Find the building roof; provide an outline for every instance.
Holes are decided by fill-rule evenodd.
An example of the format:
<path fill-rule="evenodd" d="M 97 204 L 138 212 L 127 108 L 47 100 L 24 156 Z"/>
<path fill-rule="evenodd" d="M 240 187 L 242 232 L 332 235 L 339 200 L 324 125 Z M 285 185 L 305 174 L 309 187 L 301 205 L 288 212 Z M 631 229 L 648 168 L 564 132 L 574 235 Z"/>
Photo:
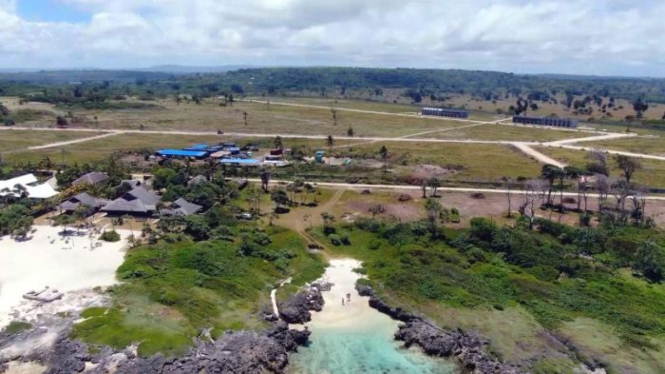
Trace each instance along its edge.
<path fill-rule="evenodd" d="M 27 174 L 22 176 L 4 181 L 0 181 L 0 196 L 12 196 L 19 197 L 19 194 L 12 192 L 17 185 L 22 186 L 27 193 L 29 198 L 38 199 L 47 199 L 58 195 L 58 193 L 49 183 L 39 184 L 37 178 L 32 174 Z M 9 191 L 1 192 L 5 189 Z"/>
<path fill-rule="evenodd" d="M 208 181 L 206 177 L 202 175 L 197 175 L 188 181 L 187 184 L 188 187 L 193 187 L 201 183 L 206 182 Z"/>
<path fill-rule="evenodd" d="M 184 149 L 184 150 L 189 151 L 203 151 L 207 150 L 209 146 L 206 144 L 196 144 L 189 147 Z"/>
<path fill-rule="evenodd" d="M 108 204 L 110 202 L 105 199 L 94 198 L 87 193 L 82 193 L 72 197 L 60 205 L 60 208 L 62 211 L 69 212 L 75 211 L 80 205 L 88 206 L 94 209 L 102 207 Z"/>
<path fill-rule="evenodd" d="M 223 164 L 229 164 L 248 165 L 259 165 L 259 160 L 257 159 L 246 159 L 232 158 L 228 158 L 226 159 L 222 159 L 221 162 Z"/>
<path fill-rule="evenodd" d="M 173 202 L 171 209 L 164 209 L 160 211 L 161 214 L 166 215 L 178 215 L 187 216 L 199 212 L 203 207 L 199 205 L 191 203 L 182 198 L 181 198 Z"/>
<path fill-rule="evenodd" d="M 142 184 L 143 183 L 139 180 L 122 180 L 119 186 L 122 186 L 123 184 L 127 184 L 131 186 L 134 189 L 141 186 Z"/>
<path fill-rule="evenodd" d="M 101 211 L 110 212 L 143 213 L 155 212 L 157 203 L 161 200 L 161 197 L 153 193 L 146 190 L 142 187 L 138 187 L 129 192 L 105 206 Z"/>
<path fill-rule="evenodd" d="M 207 153 L 208 152 L 202 151 L 192 151 L 172 149 L 162 149 L 157 152 L 159 155 L 164 156 L 188 157 L 204 157 Z"/>
<path fill-rule="evenodd" d="M 101 172 L 91 172 L 82 176 L 76 180 L 71 184 L 75 185 L 84 184 L 89 184 L 93 185 L 104 182 L 110 178 L 106 174 Z"/>

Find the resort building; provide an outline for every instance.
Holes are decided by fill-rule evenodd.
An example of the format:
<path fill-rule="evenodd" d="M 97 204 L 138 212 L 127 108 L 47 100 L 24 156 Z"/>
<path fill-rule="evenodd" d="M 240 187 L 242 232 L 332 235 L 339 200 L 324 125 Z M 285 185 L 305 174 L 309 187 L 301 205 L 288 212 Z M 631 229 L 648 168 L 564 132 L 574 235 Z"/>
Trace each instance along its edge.
<path fill-rule="evenodd" d="M 109 204 L 109 200 L 103 199 L 95 198 L 91 196 L 87 193 L 82 193 L 68 199 L 57 208 L 63 213 L 72 213 L 81 206 L 87 206 L 90 210 L 89 215 L 97 211 L 101 208 Z"/>
<path fill-rule="evenodd" d="M 171 207 L 168 209 L 164 209 L 160 210 L 160 215 L 171 216 L 187 216 L 198 213 L 203 207 L 199 205 L 191 203 L 182 198 L 180 198 L 171 204 Z"/>
<path fill-rule="evenodd" d="M 122 215 L 126 214 L 144 216 L 152 216 L 157 210 L 157 205 L 160 201 L 161 197 L 152 192 L 148 191 L 142 187 L 138 187 L 128 192 L 119 198 L 100 209 L 110 215 Z"/>
<path fill-rule="evenodd" d="M 40 184 L 37 178 L 32 174 L 27 174 L 22 176 L 3 181 L 0 181 L 0 196 L 4 197 L 7 196 L 19 197 L 24 196 L 33 199 L 37 199 L 41 200 L 50 198 L 58 195 L 58 193 L 50 184 L 46 183 Z"/>
<path fill-rule="evenodd" d="M 99 172 L 91 172 L 82 176 L 73 182 L 71 183 L 74 185 L 79 185 L 84 184 L 95 185 L 106 181 L 110 178 L 105 173 Z"/>

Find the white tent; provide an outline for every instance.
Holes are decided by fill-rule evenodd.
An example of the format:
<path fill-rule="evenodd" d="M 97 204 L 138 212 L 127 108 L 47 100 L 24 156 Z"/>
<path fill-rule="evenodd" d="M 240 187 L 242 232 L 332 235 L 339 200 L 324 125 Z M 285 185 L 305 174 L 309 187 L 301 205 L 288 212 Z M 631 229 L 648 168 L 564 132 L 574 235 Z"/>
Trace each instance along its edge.
<path fill-rule="evenodd" d="M 58 195 L 59 193 L 46 183 L 40 185 L 37 179 L 33 174 L 27 174 L 22 176 L 8 180 L 0 181 L 0 196 L 5 196 L 9 195 L 16 196 L 20 195 L 14 192 L 16 185 L 22 186 L 26 191 L 29 198 L 38 199 L 47 199 Z"/>

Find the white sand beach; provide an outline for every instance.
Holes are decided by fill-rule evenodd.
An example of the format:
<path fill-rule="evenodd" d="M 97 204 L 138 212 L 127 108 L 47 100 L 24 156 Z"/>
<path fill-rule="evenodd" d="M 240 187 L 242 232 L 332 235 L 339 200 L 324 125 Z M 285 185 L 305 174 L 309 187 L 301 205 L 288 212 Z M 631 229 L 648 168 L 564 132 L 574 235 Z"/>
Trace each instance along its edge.
<path fill-rule="evenodd" d="M 75 235 L 64 237 L 60 235 L 62 227 L 34 226 L 35 231 L 24 241 L 17 241 L 7 236 L 0 238 L 0 329 L 7 325 L 17 314 L 22 315 L 27 311 L 38 312 L 42 309 L 49 309 L 48 304 L 23 299 L 23 294 L 33 290 L 38 291 L 47 286 L 65 293 L 65 297 L 58 304 L 71 300 L 81 300 L 80 294 L 76 297 L 67 297 L 68 292 L 90 289 L 97 286 L 109 286 L 116 283 L 115 271 L 122 264 L 125 253 L 123 249 L 126 245 L 129 232 L 119 231 L 123 240 L 115 243 L 98 241 L 95 234 L 92 250 L 90 237 L 82 229 L 80 236 Z"/>

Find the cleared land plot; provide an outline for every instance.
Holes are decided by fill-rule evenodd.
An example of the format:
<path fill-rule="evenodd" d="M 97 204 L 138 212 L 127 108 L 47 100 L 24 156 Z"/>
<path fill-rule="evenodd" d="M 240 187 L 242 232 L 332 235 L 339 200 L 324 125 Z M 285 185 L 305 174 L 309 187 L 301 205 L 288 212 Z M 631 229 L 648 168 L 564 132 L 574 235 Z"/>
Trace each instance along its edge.
<path fill-rule="evenodd" d="M 441 103 L 429 104 L 419 103 L 421 104 L 408 104 L 403 102 L 395 103 L 390 102 L 387 97 L 375 97 L 371 99 L 354 99 L 303 97 L 253 97 L 250 99 L 262 101 L 269 100 L 273 102 L 291 103 L 309 105 L 326 106 L 340 108 L 387 112 L 394 113 L 419 113 L 422 107 L 430 106 L 434 106 L 438 107 L 442 105 Z M 474 120 L 489 121 L 496 119 L 496 114 L 475 110 L 469 110 L 469 119 Z M 451 106 L 451 103 L 442 103 L 447 106 Z"/>
<path fill-rule="evenodd" d="M 485 124 L 485 125 L 456 128 L 445 131 L 418 136 L 420 138 L 454 139 L 493 140 L 540 142 L 586 137 L 592 135 L 588 133 L 573 131 L 568 131 L 546 128 L 536 128 L 516 126 L 492 124 Z"/>
<path fill-rule="evenodd" d="M 142 125 L 145 130 L 211 131 L 271 133 L 344 136 L 349 127 L 353 127 L 356 136 L 400 136 L 442 128 L 461 126 L 466 123 L 436 119 L 416 118 L 374 114 L 344 112 L 338 114 L 337 126 L 333 125 L 332 112 L 328 109 L 321 109 L 247 103 L 237 103 L 232 106 L 221 107 L 217 101 L 208 101 L 199 105 L 184 102 L 178 105 L 172 100 L 146 102 L 158 106 L 154 108 L 113 110 L 75 110 L 75 116 L 83 121 L 78 127 L 110 129 L 140 129 Z M 247 125 L 245 125 L 245 113 L 247 113 Z"/>
<path fill-rule="evenodd" d="M 418 172 L 416 165 L 431 164 L 453 172 L 437 175 L 442 179 L 473 181 L 471 180 L 497 180 L 503 177 L 532 177 L 539 174 L 540 164 L 526 157 L 509 146 L 489 144 L 447 144 L 408 142 L 390 142 L 365 144 L 361 141 L 351 141 L 352 155 L 359 158 L 377 158 L 382 145 L 386 145 L 390 155 L 389 167 L 401 175 L 411 175 Z M 133 133 L 117 135 L 109 138 L 93 140 L 61 147 L 34 151 L 18 152 L 8 155 L 4 158 L 10 162 L 38 162 L 48 156 L 55 160 L 62 160 L 64 150 L 65 163 L 100 161 L 119 151 L 145 152 L 157 150 L 161 148 L 175 148 L 184 147 L 197 143 L 218 143 L 223 141 L 234 140 L 241 144 L 252 142 L 257 143 L 264 149 L 272 146 L 272 138 L 235 138 L 215 135 L 203 136 L 140 134 Z M 283 139 L 286 148 L 298 146 L 305 147 L 305 151 L 310 153 L 317 149 L 328 150 L 325 140 L 295 139 Z M 336 145 L 341 146 L 337 151 L 346 152 L 347 141 L 338 141 Z M 326 165 L 321 165 L 321 170 L 325 170 Z"/>
<path fill-rule="evenodd" d="M 40 132 L 21 130 L 2 130 L 0 133 L 0 153 L 9 151 L 25 149 L 29 147 L 42 145 L 90 137 L 101 135 L 101 133 L 91 132 L 80 132 L 82 133 L 63 131 L 65 132 L 51 131 L 38 131 Z"/>
<path fill-rule="evenodd" d="M 619 139 L 607 141 L 583 143 L 576 144 L 577 145 L 590 148 L 614 150 L 648 154 L 661 156 L 665 156 L 665 138 L 626 138 L 622 139 Z"/>
<path fill-rule="evenodd" d="M 637 183 L 652 187 L 662 188 L 665 187 L 665 162 L 656 160 L 640 159 L 643 168 L 635 173 L 633 180 Z M 548 147 L 534 147 L 536 150 L 567 164 L 576 166 L 583 167 L 589 163 L 587 156 L 588 152 L 560 148 Z M 613 176 L 620 177 L 621 175 L 619 169 L 615 169 L 611 171 Z M 613 156 L 610 156 L 610 160 L 614 165 Z"/>
<path fill-rule="evenodd" d="M 19 152 L 8 155 L 4 158 L 10 162 L 37 162 L 47 156 L 59 161 L 63 158 L 62 150 L 65 150 L 65 163 L 71 163 L 77 162 L 82 163 L 102 160 L 116 152 L 123 151 L 139 151 L 148 150 L 153 151 L 162 148 L 183 147 L 202 142 L 215 142 L 224 141 L 223 137 L 207 136 L 159 135 L 150 134 L 121 134 L 110 138 L 93 140 L 61 147 L 25 152 Z M 42 131 L 36 132 L 35 136 L 41 135 Z M 90 132 L 83 135 L 90 136 Z"/>
<path fill-rule="evenodd" d="M 490 144 L 470 144 L 448 143 L 443 144 L 431 143 L 386 143 L 390 158 L 389 167 L 396 169 L 398 173 L 415 174 L 417 171 L 415 166 L 421 164 L 431 164 L 443 167 L 447 169 L 455 169 L 455 172 L 445 174 L 440 176 L 441 179 L 459 180 L 497 180 L 503 177 L 532 177 L 538 175 L 541 165 L 537 162 L 528 158 L 521 153 L 509 146 Z M 352 147 L 356 150 L 369 154 L 378 155 L 380 147 L 384 144 L 376 143 L 375 144 L 359 145 Z"/>

